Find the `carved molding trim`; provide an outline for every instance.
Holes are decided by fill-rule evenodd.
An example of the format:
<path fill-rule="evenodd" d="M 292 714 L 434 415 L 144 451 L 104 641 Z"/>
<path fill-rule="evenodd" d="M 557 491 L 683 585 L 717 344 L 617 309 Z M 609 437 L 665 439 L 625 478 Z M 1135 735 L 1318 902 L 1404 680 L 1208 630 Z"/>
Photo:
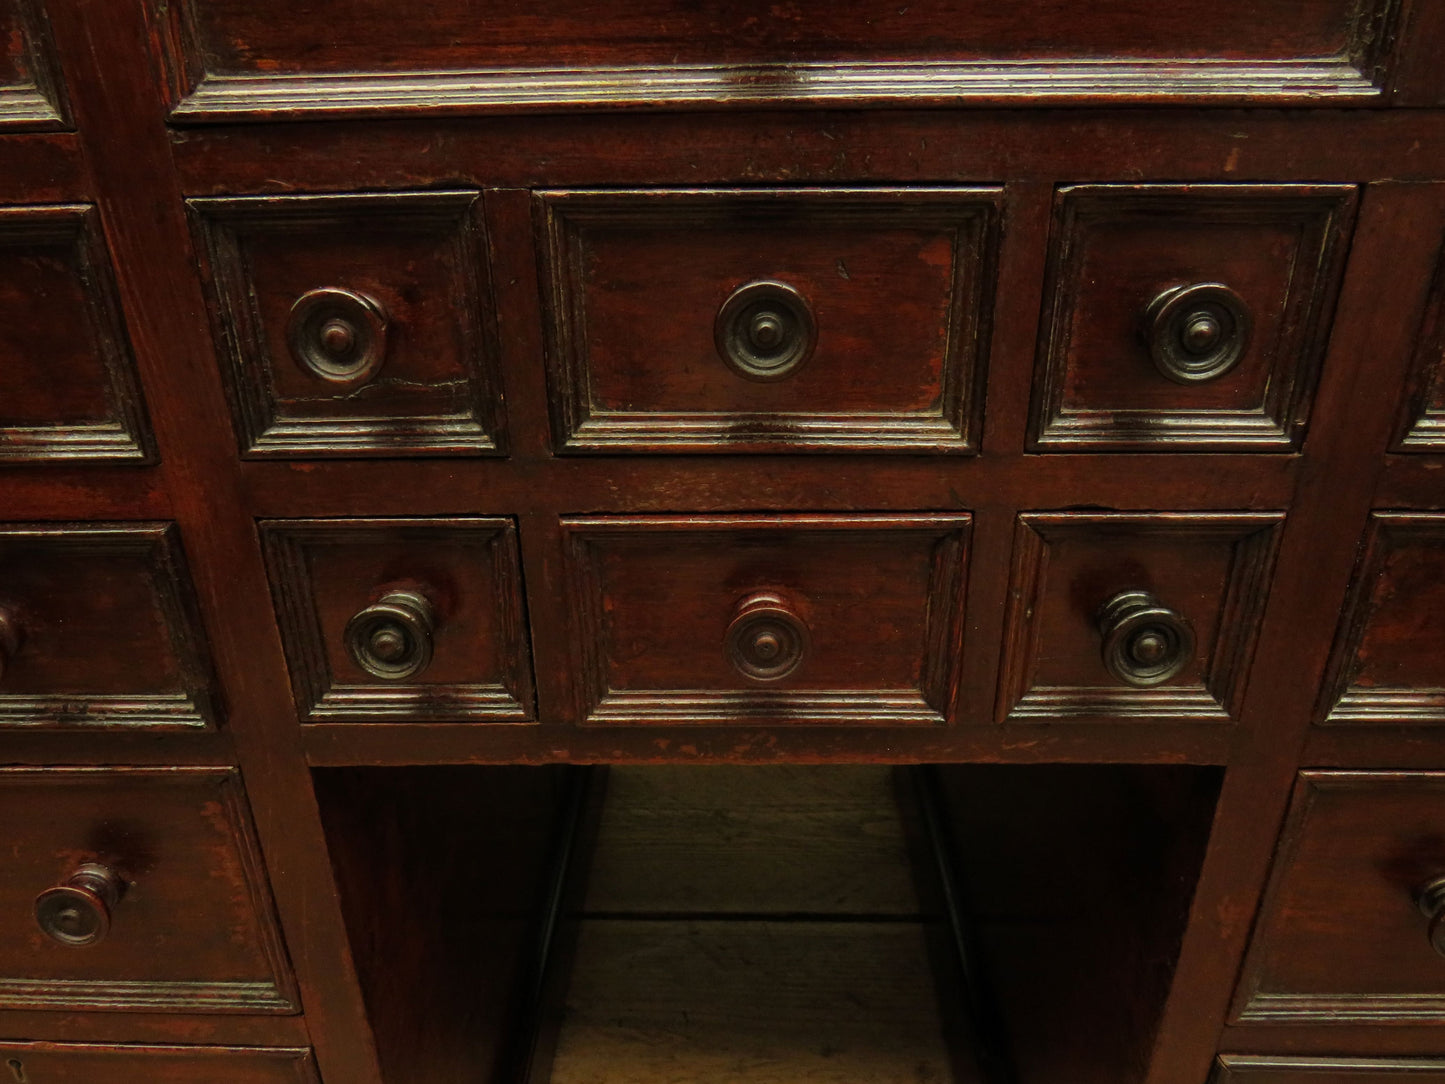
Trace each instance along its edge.
<path fill-rule="evenodd" d="M 1270 513 L 1027 513 L 1018 515 L 996 711 L 997 722 L 1107 722 L 1162 719 L 1220 723 L 1237 718 L 1273 571 L 1283 514 Z M 1174 536 L 1184 539 L 1210 538 L 1233 542 L 1233 558 L 1227 583 L 1222 584 L 1217 632 L 1213 643 L 1197 645 L 1208 661 L 1203 684 L 1132 688 L 1120 686 L 1037 687 L 1034 675 L 1042 634 L 1035 616 L 1048 585 L 1047 575 L 1050 543 L 1067 538 L 1088 538 L 1105 527 L 1112 533 L 1136 532 L 1141 536 Z"/>
<path fill-rule="evenodd" d="M 735 726 L 761 722 L 794 726 L 945 726 L 961 653 L 963 599 L 967 580 L 967 546 L 972 517 L 958 514 L 831 514 L 567 517 L 562 520 L 568 593 L 575 606 L 570 632 L 577 717 L 584 726 L 691 725 Z M 742 691 L 699 689 L 614 689 L 609 686 L 604 587 L 597 564 L 609 541 L 634 540 L 649 533 L 665 534 L 670 545 L 739 532 L 755 533 L 812 531 L 844 534 L 897 532 L 901 535 L 932 535 L 931 575 L 926 603 L 926 638 L 917 690 L 759 688 Z"/>
<path fill-rule="evenodd" d="M 1355 186 L 1244 185 L 1212 184 L 1190 186 L 1091 184 L 1060 186 L 1056 195 L 1035 371 L 1035 390 L 1030 415 L 1030 447 L 1035 450 L 1295 451 L 1301 443 L 1329 334 L 1354 218 Z M 1189 408 L 1116 409 L 1067 405 L 1075 300 L 1083 272 L 1084 242 L 1094 224 L 1155 220 L 1186 228 L 1192 224 L 1292 225 L 1300 237 L 1275 340 L 1256 340 L 1250 353 L 1263 353 L 1270 361 L 1259 407 L 1245 409 Z M 1179 388 L 1177 402 L 1188 403 L 1188 388 Z M 1140 357 L 1147 357 L 1147 348 L 1140 342 Z"/>
<path fill-rule="evenodd" d="M 541 255 L 539 273 L 546 302 L 547 366 L 551 390 L 554 438 L 560 450 L 572 452 L 659 451 L 764 452 L 817 451 L 973 453 L 976 449 L 981 416 L 1003 190 L 989 187 L 918 188 L 904 190 L 875 188 L 837 189 L 564 190 L 536 192 L 534 204 Z M 686 231 L 738 220 L 790 222 L 805 209 L 809 226 L 832 226 L 838 229 L 893 226 L 948 231 L 953 239 L 950 299 L 938 407 L 918 412 L 824 412 L 632 411 L 598 408 L 592 400 L 584 265 L 586 230 L 636 226 Z"/>
<path fill-rule="evenodd" d="M 317 1084 L 314 1061 L 310 1048 L 171 1045 L 92 1042 L 4 1041 L 0 1044 L 0 1059 L 18 1058 L 28 1070 L 32 1059 L 40 1059 L 48 1070 L 53 1064 L 58 1069 L 71 1059 L 101 1058 L 117 1072 L 122 1068 L 160 1066 L 167 1062 L 178 1063 L 199 1068 L 207 1063 L 242 1064 L 268 1068 L 286 1068 L 287 1077 L 296 1084 Z"/>
<path fill-rule="evenodd" d="M 1361 686 L 1354 681 L 1358 656 L 1379 603 L 1378 593 L 1387 586 L 1382 576 L 1395 542 L 1403 537 L 1437 543 L 1442 550 L 1441 564 L 1445 567 L 1445 514 L 1374 512 L 1370 522 L 1344 606 L 1315 718 L 1325 724 L 1445 724 L 1445 686 Z M 1445 675 L 1445 660 L 1440 671 Z"/>
<path fill-rule="evenodd" d="M 1432 405 L 1445 402 L 1445 245 L 1442 245 L 1438 264 L 1417 339 L 1417 348 L 1401 419 L 1391 451 L 1445 453 L 1445 406 Z"/>
<path fill-rule="evenodd" d="M 38 696 L 7 692 L 0 682 L 0 728 L 54 729 L 59 730 L 106 728 L 207 728 L 215 725 L 219 715 L 208 651 L 177 528 L 167 523 L 91 523 L 47 524 L 7 524 L 0 527 L 0 592 L 5 566 L 23 563 L 26 552 L 74 554 L 82 558 L 112 554 L 142 556 L 147 560 L 149 585 L 169 635 L 169 643 L 184 688 L 117 695 L 64 690 Z"/>
<path fill-rule="evenodd" d="M 41 0 L 10 0 L 19 22 L 18 40 L 0 42 L 0 56 L 8 47 L 13 58 L 28 76 L 24 81 L 0 85 L 0 131 L 18 130 L 31 131 L 64 129 L 70 126 L 67 106 L 55 59 L 48 22 Z"/>
<path fill-rule="evenodd" d="M 40 245 L 67 248 L 86 308 L 74 317 L 86 326 L 103 367 L 109 417 L 32 426 L 0 426 L 0 462 L 20 462 L 105 460 L 151 463 L 155 458 L 146 412 L 97 208 L 86 204 L 0 206 L 0 259 L 7 248 Z"/>
<path fill-rule="evenodd" d="M 503 424 L 491 296 L 477 191 L 445 191 L 199 198 L 187 199 L 199 246 L 208 256 L 206 283 L 210 293 L 215 337 L 243 453 L 249 458 L 477 454 L 500 454 Z M 453 229 L 453 256 L 460 271 L 455 284 L 454 318 L 464 334 L 469 409 L 458 413 L 373 416 L 360 405 L 355 413 L 335 416 L 280 416 L 270 374 L 275 366 L 293 364 L 290 358 L 272 358 L 244 249 L 245 237 L 326 227 L 363 231 L 374 223 L 413 225 L 420 230 Z"/>
<path fill-rule="evenodd" d="M 424 519 L 292 520 L 265 521 L 261 526 L 263 547 L 270 572 L 272 591 L 299 714 L 304 723 L 430 721 L 528 722 L 536 717 L 516 526 L 510 518 L 498 517 Z M 505 665 L 503 680 L 496 684 L 407 681 L 368 684 L 340 682 L 332 673 L 316 602 L 308 555 L 309 547 L 333 544 L 364 544 L 404 536 L 423 552 L 429 541 L 466 541 L 479 547 L 480 559 L 488 561 L 499 593 L 491 601 Z M 360 592 L 375 587 L 371 584 L 358 584 Z"/>
<path fill-rule="evenodd" d="M 1426 1074 L 1437 1076 L 1445 1072 L 1445 1060 L 1437 1058 L 1392 1058 L 1242 1055 L 1225 1054 L 1218 1057 L 1210 1084 L 1230 1084 L 1238 1079 L 1251 1081 L 1266 1077 L 1277 1077 L 1284 1084 L 1302 1084 L 1316 1074 L 1340 1075 L 1399 1076 Z"/>
<path fill-rule="evenodd" d="M 0 1008 L 129 1011 L 177 1011 L 203 1013 L 260 1013 L 293 1014 L 300 1011 L 298 993 L 279 928 L 265 870 L 239 773 L 232 768 L 106 768 L 7 768 L 0 771 L 0 783 L 32 777 L 53 784 L 87 776 L 105 778 L 121 776 L 157 786 L 214 784 L 217 810 L 224 819 L 228 838 L 236 849 L 257 929 L 260 949 L 272 978 L 268 981 L 47 980 L 28 978 L 0 978 Z M 197 869 L 198 877 L 208 871 Z"/>

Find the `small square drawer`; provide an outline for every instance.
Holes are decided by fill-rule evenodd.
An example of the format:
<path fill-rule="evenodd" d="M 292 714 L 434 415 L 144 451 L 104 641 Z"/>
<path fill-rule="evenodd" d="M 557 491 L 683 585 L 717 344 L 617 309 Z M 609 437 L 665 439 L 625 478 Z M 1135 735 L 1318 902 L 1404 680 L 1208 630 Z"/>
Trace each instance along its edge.
<path fill-rule="evenodd" d="M 1445 1023 L 1445 853 L 1445 773 L 1362 771 L 1307 771 L 1298 780 L 1232 1012 L 1234 1022 L 1249 1024 Z"/>
<path fill-rule="evenodd" d="M 516 529 L 512 520 L 500 517 L 269 521 L 262 524 L 262 537 L 298 710 L 304 722 L 432 721 L 447 720 L 505 722 L 535 719 L 531 665 Z"/>
<path fill-rule="evenodd" d="M 1445 1084 L 1445 1060 L 1437 1059 L 1394 1058 L 1390 1059 L 1360 1058 L 1281 1057 L 1245 1055 L 1223 1055 L 1218 1058 L 1209 1084 Z"/>
<path fill-rule="evenodd" d="M 501 450 L 501 400 L 479 194 L 468 190 L 357 195 L 292 196 L 191 199 L 189 204 L 209 269 L 218 347 L 244 453 L 251 457 L 384 456 L 431 454 L 498 454 Z"/>
<path fill-rule="evenodd" d="M 562 450 L 599 452 L 888 451 L 970 452 L 976 443 L 1001 192 L 993 188 L 899 190 L 551 191 L 536 195 L 547 303 L 548 360 L 556 438 Z"/>
<path fill-rule="evenodd" d="M 9 1070 L 11 1078 L 0 1075 L 6 1084 L 33 1084 L 160 1084 L 316 1084 L 317 1078 L 310 1052 L 304 1049 L 111 1045 L 66 1043 L 0 1043 L 0 1066 Z"/>
<path fill-rule="evenodd" d="M 1378 512 L 1373 515 L 1340 625 L 1320 711 L 1322 722 L 1353 724 L 1445 724 L 1445 625 L 1439 617 L 1445 610 L 1445 515 Z"/>
<path fill-rule="evenodd" d="M 1296 450 L 1303 437 L 1353 222 L 1356 194 L 1353 186 L 1218 185 L 1174 186 L 1082 185 L 1063 187 L 1057 195 L 1030 430 L 1034 450 Z"/>
<path fill-rule="evenodd" d="M 846 725 L 939 725 L 947 722 L 960 646 L 969 518 L 966 514 L 740 515 L 577 517 L 563 520 L 571 597 L 575 600 L 573 649 L 579 717 L 593 725 L 699 724 Z"/>
<path fill-rule="evenodd" d="M 1237 714 L 1274 563 L 1281 514 L 1272 513 L 1025 513 L 1018 519 L 997 711 L 999 722 L 1119 722 L 1132 720 L 1229 721 Z"/>
<path fill-rule="evenodd" d="M 0 207 L 0 462 L 92 460 L 146 461 L 152 458 L 149 430 L 96 208 L 81 204 Z M 0 16 L 0 38 L 6 28 Z"/>
<path fill-rule="evenodd" d="M 204 727 L 215 721 L 209 688 L 209 665 L 175 526 L 166 524 L 0 524 L 0 727 L 58 728 L 133 727 Z"/>
<path fill-rule="evenodd" d="M 0 1008 L 269 1013 L 296 1012 L 296 1001 L 238 776 L 231 770 L 210 768 L 122 769 L 0 769 L 0 823 L 5 826 L 5 847 L 0 852 Z"/>

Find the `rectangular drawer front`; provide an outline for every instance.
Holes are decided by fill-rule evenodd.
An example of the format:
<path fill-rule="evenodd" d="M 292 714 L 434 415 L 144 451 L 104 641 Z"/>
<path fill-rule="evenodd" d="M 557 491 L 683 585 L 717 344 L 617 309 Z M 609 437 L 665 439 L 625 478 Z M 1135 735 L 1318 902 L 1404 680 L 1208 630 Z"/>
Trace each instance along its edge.
<path fill-rule="evenodd" d="M 0 524 L 0 726 L 52 727 L 145 726 L 200 727 L 213 719 L 208 686 L 209 668 L 175 527 L 167 524 Z"/>
<path fill-rule="evenodd" d="M 0 769 L 0 823 L 5 826 L 5 847 L 0 853 L 0 1008 L 98 1009 L 203 1012 L 290 1012 L 296 1005 L 237 776 L 227 769 L 52 769 Z M 114 878 L 120 893 L 103 908 L 79 898 L 72 877 L 98 868 Z M 42 926 L 38 896 L 62 885 L 68 888 L 45 913 L 48 925 L 66 935 L 71 944 L 47 935 Z M 110 926 L 94 943 L 82 943 L 103 911 Z"/>
<path fill-rule="evenodd" d="M 901 189 L 895 190 L 544 192 L 536 196 L 548 296 L 549 365 L 558 443 L 571 451 L 972 450 L 981 400 L 979 381 L 997 231 L 999 189 Z"/>
<path fill-rule="evenodd" d="M 188 120 L 278 110 L 375 111 L 415 104 L 460 108 L 673 101 L 847 101 L 901 98 L 1124 96 L 1138 98 L 1223 94 L 1238 98 L 1370 97 L 1376 93 L 1374 66 L 1390 59 L 1378 41 L 1395 27 L 1397 6 L 1382 0 L 1182 0 L 1165 5 L 1142 0 L 1100 0 L 1084 9 L 1050 0 L 926 0 L 886 9 L 813 0 L 779 4 L 736 3 L 700 5 L 683 0 L 652 0 L 601 7 L 578 0 L 501 0 L 481 8 L 465 0 L 442 0 L 403 12 L 381 0 L 298 5 L 271 0 L 187 0 L 157 7 L 170 31 L 170 57 L 177 80 L 190 91 L 179 114 Z M 363 103 L 346 84 L 348 75 L 371 91 Z"/>
<path fill-rule="evenodd" d="M 1219 1058 L 1209 1084 L 1445 1084 L 1445 1059 L 1363 1059 L 1243 1056 L 1226 1055 Z"/>
<path fill-rule="evenodd" d="M 155 1047 L 30 1043 L 0 1043 L 0 1079 L 18 1084 L 120 1084 L 315 1084 L 317 1079 L 309 1050 L 187 1047 Z"/>
<path fill-rule="evenodd" d="M 1445 875 L 1445 773 L 1349 772 L 1309 771 L 1299 778 L 1232 1015 L 1237 1022 L 1330 1024 L 1384 1022 L 1445 1023 L 1445 962 L 1431 946 L 1431 919 L 1420 906 L 1421 888 Z"/>
<path fill-rule="evenodd" d="M 781 725 L 857 724 L 878 726 L 943 723 L 947 716 L 960 640 L 968 515 L 840 515 L 581 517 L 564 520 L 571 592 L 577 609 L 573 643 L 581 717 L 592 724 L 705 723 L 724 725 L 765 721 Z"/>

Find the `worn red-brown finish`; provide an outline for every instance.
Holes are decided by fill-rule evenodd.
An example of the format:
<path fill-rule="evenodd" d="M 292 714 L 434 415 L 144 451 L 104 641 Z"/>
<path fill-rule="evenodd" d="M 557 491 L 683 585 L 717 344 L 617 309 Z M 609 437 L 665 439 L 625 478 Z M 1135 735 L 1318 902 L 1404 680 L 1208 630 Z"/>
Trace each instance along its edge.
<path fill-rule="evenodd" d="M 999 802 L 970 820 L 1001 930 L 999 1004 L 1020 1047 L 1018 1082 L 1358 1084 L 1445 1079 L 1440 973 L 1400 853 L 1434 859 L 1440 720 L 1441 311 L 1445 308 L 1445 15 L 1433 0 L 757 4 L 465 3 L 0 0 L 0 607 L 18 617 L 0 695 L 0 775 L 0 856 L 45 854 L 44 883 L 3 877 L 0 970 L 26 984 L 0 1012 L 0 1074 L 187 1084 L 396 1084 L 517 1079 L 507 1029 L 525 1030 L 530 961 L 468 926 L 455 954 L 446 927 L 484 897 L 510 906 L 510 937 L 543 913 L 565 788 L 534 766 L 589 762 L 968 762 L 966 786 Z M 97 853 L 96 825 L 146 826 L 161 860 L 118 905 L 108 940 L 81 950 L 39 943 L 31 902 Z M 1210 281 L 1233 289 L 1250 311 L 1250 345 L 1235 368 L 1202 385 L 1171 381 L 1151 361 L 1145 309 L 1162 290 Z M 816 318 L 812 354 L 782 381 L 750 381 L 720 357 L 715 319 L 733 290 L 759 279 L 792 285 Z M 1098 605 L 1127 588 L 1146 590 L 1192 625 L 1197 657 L 1162 687 L 1123 688 L 1102 664 Z M 385 323 L 383 360 L 363 381 L 325 381 L 298 362 L 291 307 L 316 289 L 368 298 Z M 348 619 L 394 590 L 419 591 L 437 611 L 432 663 L 400 684 L 357 669 L 343 643 Z M 797 622 L 802 661 L 774 682 L 747 677 L 737 650 L 765 664 Z M 61 972 L 120 992 L 41 995 Z M 193 975 L 155 941 L 162 924 L 174 943 L 196 936 Z"/>

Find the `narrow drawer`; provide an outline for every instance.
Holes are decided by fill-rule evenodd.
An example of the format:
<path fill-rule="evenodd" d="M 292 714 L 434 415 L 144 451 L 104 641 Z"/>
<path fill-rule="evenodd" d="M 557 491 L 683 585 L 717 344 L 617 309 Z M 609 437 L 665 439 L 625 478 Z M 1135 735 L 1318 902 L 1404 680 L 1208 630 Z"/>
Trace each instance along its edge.
<path fill-rule="evenodd" d="M 1237 717 L 1272 573 L 1282 515 L 1277 513 L 1180 513 L 1024 513 L 1018 520 L 996 716 L 999 721 L 1060 723 L 1164 720 L 1226 722 Z"/>
<path fill-rule="evenodd" d="M 310 1052 L 303 1049 L 234 1048 L 29 1043 L 0 1043 L 0 1065 L 7 1069 L 16 1084 L 91 1084 L 102 1080 L 110 1084 L 316 1084 L 317 1078 Z M 7 1084 L 12 1081 L 0 1075 Z"/>
<path fill-rule="evenodd" d="M 516 527 L 505 517 L 457 517 L 453 518 L 268 521 L 262 524 L 262 537 L 298 711 L 304 722 L 439 721 L 516 722 L 536 718 Z"/>
<path fill-rule="evenodd" d="M 1445 724 L 1445 627 L 1439 616 L 1445 609 L 1445 514 L 1374 512 L 1341 619 L 1319 714 L 1323 722 L 1333 724 Z"/>
<path fill-rule="evenodd" d="M 153 458 L 149 429 L 96 208 L 81 204 L 0 207 L 0 396 L 0 462 L 100 460 L 143 462 Z M 4 10 L 0 4 L 0 41 L 4 40 Z M 4 104 L 0 99 L 0 122 L 3 126 Z"/>
<path fill-rule="evenodd" d="M 0 727 L 58 728 L 139 727 L 201 727 L 214 723 L 208 662 L 175 525 L 134 523 L 130 524 L 0 524 Z"/>
<path fill-rule="evenodd" d="M 1292 451 L 1303 438 L 1353 222 L 1356 195 L 1353 185 L 1225 185 L 1160 186 L 1081 185 L 1064 187 L 1057 193 L 1031 422 L 1031 443 L 1035 450 Z"/>
<path fill-rule="evenodd" d="M 0 823 L 5 826 L 6 846 L 0 853 L 0 1008 L 76 1009 L 197 1012 L 295 1012 L 297 1006 L 238 777 L 226 769 L 51 769 L 0 769 Z"/>
<path fill-rule="evenodd" d="M 548 364 L 558 445 L 566 451 L 899 451 L 970 452 L 976 443 L 1001 190 L 920 188 L 899 190 L 546 191 L 536 196 L 547 296 Z"/>
<path fill-rule="evenodd" d="M 1180 0 L 1163 6 L 1142 0 L 1098 0 L 1082 13 L 1055 0 L 917 0 L 906 5 L 839 4 L 816 0 L 771 4 L 738 2 L 700 6 L 687 0 L 655 0 L 603 8 L 579 0 L 499 0 L 480 9 L 466 0 L 438 0 L 404 18 L 379 0 L 298 5 L 272 0 L 155 0 L 180 98 L 177 119 L 199 121 L 318 112 L 347 115 L 417 109 L 452 111 L 612 105 L 807 103 L 835 105 L 910 98 L 933 104 L 962 101 L 1287 100 L 1316 104 L 1376 98 L 1388 70 L 1398 8 L 1385 0 Z"/>
<path fill-rule="evenodd" d="M 1247 1056 L 1243 1055 L 1225 1055 L 1218 1058 L 1210 1084 L 1445 1084 L 1445 1059 L 1381 1059 Z"/>
<path fill-rule="evenodd" d="M 1247 1024 L 1445 1023 L 1445 819 L 1445 773 L 1309 771 L 1300 775 L 1233 1009 L 1233 1020 Z"/>
<path fill-rule="evenodd" d="M 935 726 L 947 721 L 960 646 L 969 517 L 963 514 L 910 515 L 754 515 L 579 517 L 563 519 L 569 585 L 575 608 L 573 649 L 579 717 L 592 725 L 704 724 Z"/>
<path fill-rule="evenodd" d="M 352 195 L 211 198 L 188 201 L 209 269 L 217 344 L 243 450 L 250 457 L 290 457 L 497 454 L 501 449 L 501 399 L 479 197 L 473 190 Z"/>

